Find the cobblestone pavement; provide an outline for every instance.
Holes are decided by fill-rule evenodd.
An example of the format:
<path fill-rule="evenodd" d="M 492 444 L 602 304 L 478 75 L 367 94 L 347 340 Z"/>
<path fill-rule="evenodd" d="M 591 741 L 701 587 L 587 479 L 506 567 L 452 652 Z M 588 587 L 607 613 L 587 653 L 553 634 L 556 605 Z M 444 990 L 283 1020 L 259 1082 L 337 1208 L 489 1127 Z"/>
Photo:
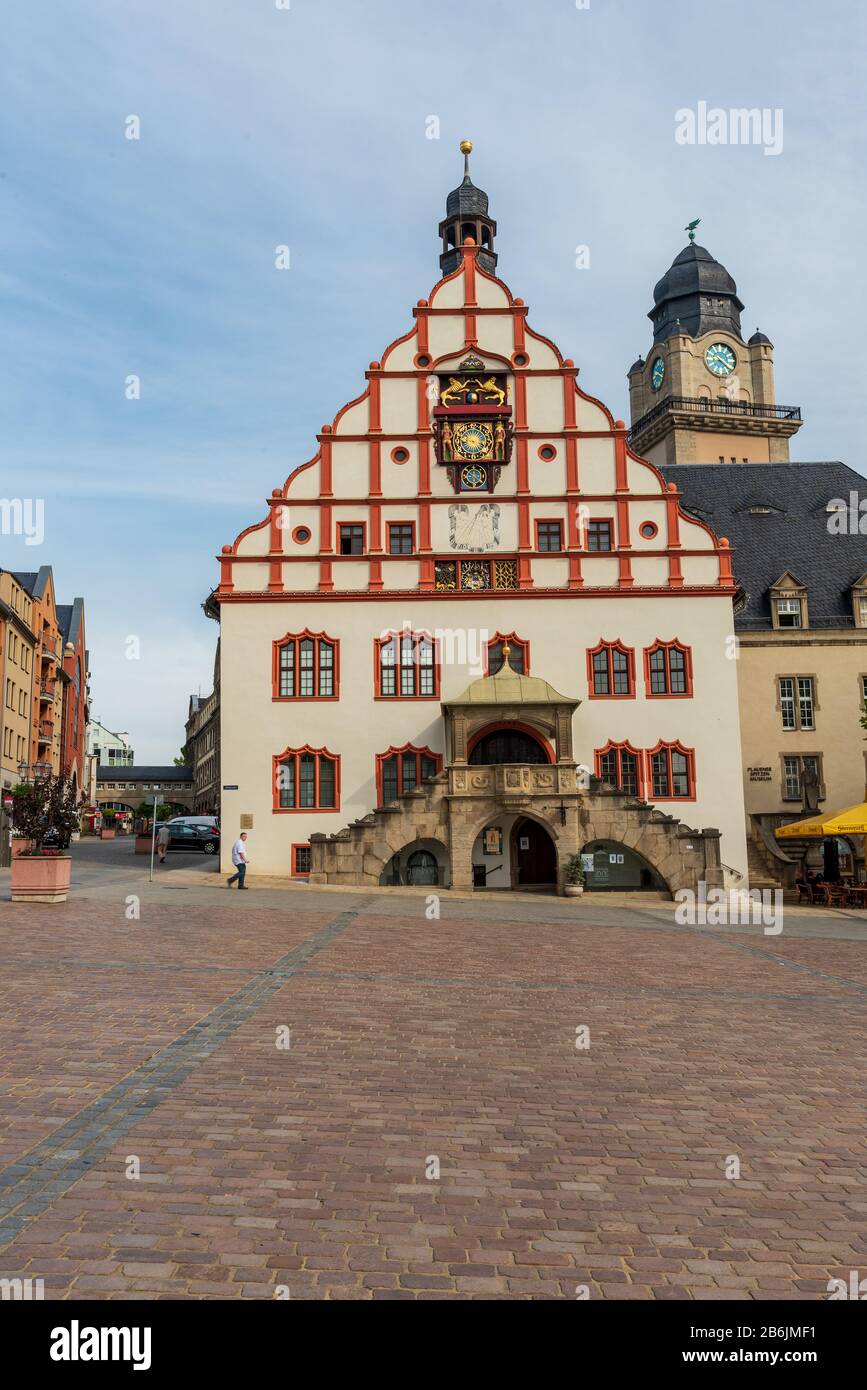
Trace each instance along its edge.
<path fill-rule="evenodd" d="M 574 1298 L 579 1285 L 600 1299 L 821 1299 L 829 1279 L 867 1271 L 867 1195 L 864 1140 L 865 927 L 855 919 L 791 910 L 781 937 L 746 929 L 692 930 L 675 926 L 671 904 L 443 896 L 441 920 L 427 920 L 423 896 L 256 888 L 241 898 L 200 866 L 173 866 L 150 888 L 145 869 L 81 852 L 78 891 L 65 906 L 12 905 L 0 877 L 0 1277 L 43 1278 L 47 1298 L 244 1298 L 357 1299 Z M 141 896 L 141 920 L 127 920 L 130 893 Z M 589 1047 L 575 1047 L 578 1028 L 589 1028 Z"/>

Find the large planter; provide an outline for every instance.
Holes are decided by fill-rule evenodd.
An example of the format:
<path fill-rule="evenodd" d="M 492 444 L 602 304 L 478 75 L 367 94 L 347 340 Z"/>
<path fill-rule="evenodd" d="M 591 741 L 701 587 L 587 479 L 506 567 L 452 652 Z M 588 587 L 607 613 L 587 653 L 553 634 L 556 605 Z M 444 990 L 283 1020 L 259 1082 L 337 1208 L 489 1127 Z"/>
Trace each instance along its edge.
<path fill-rule="evenodd" d="M 135 854 L 150 854 L 152 846 L 152 837 L 149 832 L 148 834 L 137 834 L 135 838 L 135 843 L 134 850 Z"/>
<path fill-rule="evenodd" d="M 578 897 L 583 895 L 584 890 L 583 885 L 568 883 L 564 887 L 564 895 L 570 897 Z"/>
<path fill-rule="evenodd" d="M 43 856 L 27 856 L 19 855 L 13 859 L 11 873 L 12 900 L 46 903 L 66 902 L 70 885 L 71 871 L 71 857 L 67 855 Z"/>
<path fill-rule="evenodd" d="M 112 839 L 116 837 L 116 832 L 114 828 L 110 828 L 110 829 L 103 827 L 100 832 L 100 839 Z"/>

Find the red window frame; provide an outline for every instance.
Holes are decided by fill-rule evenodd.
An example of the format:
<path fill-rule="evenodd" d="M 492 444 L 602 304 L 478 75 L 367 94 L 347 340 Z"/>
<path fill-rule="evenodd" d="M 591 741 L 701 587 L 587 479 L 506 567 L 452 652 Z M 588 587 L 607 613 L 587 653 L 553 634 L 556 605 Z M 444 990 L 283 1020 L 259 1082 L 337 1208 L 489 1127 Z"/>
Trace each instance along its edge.
<path fill-rule="evenodd" d="M 386 523 L 387 535 L 388 554 L 406 557 L 416 554 L 416 525 L 414 521 L 389 521 Z M 411 531 L 411 550 L 407 552 L 402 550 L 396 551 L 392 551 L 391 546 L 391 532 L 393 527 L 408 527 Z"/>
<path fill-rule="evenodd" d="M 315 632 L 307 629 L 299 633 L 288 632 L 272 644 L 272 701 L 290 703 L 312 701 L 329 701 L 339 699 L 339 677 L 340 673 L 339 652 L 339 640 L 324 632 Z M 320 666 L 319 659 L 319 643 L 324 642 L 333 647 L 333 694 L 323 695 L 316 693 L 312 695 L 284 695 L 280 693 L 281 651 L 291 642 L 295 643 L 295 679 L 297 685 L 300 671 L 299 648 L 301 642 L 306 640 L 314 641 L 314 660 L 315 686 L 319 685 Z"/>
<path fill-rule="evenodd" d="M 302 842 L 291 844 L 291 864 L 290 877 L 308 878 L 310 870 L 305 870 L 299 869 L 297 861 L 297 853 L 300 849 L 309 851 L 311 847 L 309 842 Z"/>
<path fill-rule="evenodd" d="M 658 638 L 651 646 L 644 649 L 643 658 L 646 697 L 650 699 L 689 698 L 693 697 L 693 678 L 691 648 L 678 640 L 664 641 Z M 665 678 L 668 689 L 664 692 L 652 691 L 651 656 L 658 651 L 665 652 Z M 684 657 L 684 667 L 685 691 L 671 692 L 671 679 L 670 656 L 672 650 L 678 650 Z"/>
<path fill-rule="evenodd" d="M 272 756 L 272 811 L 278 814 L 305 814 L 338 812 L 340 808 L 340 756 L 331 752 L 326 747 L 314 748 L 309 745 L 301 747 L 288 747 L 281 754 Z M 298 760 L 303 755 L 312 755 L 316 758 L 314 779 L 315 797 L 314 804 L 310 806 L 284 806 L 280 804 L 279 767 L 291 757 L 295 757 L 295 799 L 297 804 L 300 792 L 300 772 Z M 328 760 L 334 764 L 334 806 L 320 806 L 320 763 L 323 758 Z"/>
<path fill-rule="evenodd" d="M 368 554 L 367 521 L 343 520 L 336 523 L 336 533 L 335 556 L 345 558 L 355 558 Z M 358 552 L 343 552 L 341 546 L 341 531 L 343 527 L 361 528 L 362 534 L 362 549 Z"/>
<path fill-rule="evenodd" d="M 416 761 L 416 780 L 413 786 L 418 787 L 423 785 L 421 774 L 421 759 L 426 756 L 436 764 L 436 774 L 443 770 L 443 756 L 436 753 L 427 746 L 419 746 L 407 743 L 401 747 L 392 746 L 383 753 L 376 754 L 376 776 L 377 806 L 385 805 L 384 792 L 384 763 L 392 757 L 398 758 L 397 797 L 401 796 L 404 790 L 403 783 L 403 756 L 408 753 L 414 754 Z"/>
<path fill-rule="evenodd" d="M 695 750 L 687 748 L 678 741 L 669 742 L 660 740 L 654 747 L 645 751 L 645 775 L 646 797 L 650 802 L 667 801 L 694 801 L 696 797 Z M 672 756 L 675 752 L 681 755 L 686 759 L 686 772 L 688 783 L 688 794 L 683 796 L 675 795 L 672 790 L 674 783 L 672 768 Z M 669 790 L 668 795 L 655 793 L 653 782 L 653 756 L 663 752 L 666 754 L 667 775 Z"/>
<path fill-rule="evenodd" d="M 600 640 L 593 649 L 587 649 L 587 666 L 588 698 L 593 699 L 633 699 L 636 695 L 635 668 L 635 656 L 634 649 L 628 647 L 619 639 L 612 641 Z M 627 665 L 628 690 L 624 692 L 614 692 L 614 673 L 611 655 L 615 650 L 626 657 Z M 602 651 L 607 652 L 607 663 L 609 692 L 596 692 L 595 687 L 594 657 Z"/>
<path fill-rule="evenodd" d="M 485 675 L 491 674 L 490 657 L 492 648 L 497 644 L 509 645 L 513 650 L 517 647 L 522 649 L 524 658 L 524 668 L 522 674 L 526 675 L 530 673 L 530 644 L 528 640 L 520 638 L 514 631 L 508 635 L 498 632 L 487 642 L 485 652 Z"/>
<path fill-rule="evenodd" d="M 534 522 L 535 528 L 535 548 L 537 553 L 541 555 L 554 554 L 561 554 L 566 550 L 565 537 L 565 528 L 563 519 L 558 517 L 536 518 Z M 560 543 L 556 549 L 542 549 L 540 542 L 540 525 L 551 526 L 558 526 Z"/>
<path fill-rule="evenodd" d="M 401 630 L 393 630 L 384 636 L 374 639 L 374 699 L 387 701 L 414 700 L 438 700 L 440 696 L 441 664 L 438 644 L 430 633 L 422 630 L 410 630 L 406 628 Z M 382 656 L 384 649 L 392 642 L 398 642 L 396 654 L 402 658 L 403 644 L 407 637 L 416 649 L 423 641 L 430 644 L 432 652 L 432 662 L 430 666 L 433 676 L 433 691 L 420 693 L 421 681 L 420 672 L 429 666 L 413 659 L 414 681 L 414 691 L 412 695 L 403 693 L 401 674 L 404 668 L 400 660 L 388 668 L 396 673 L 394 693 L 384 693 L 382 678 L 383 665 Z"/>
<path fill-rule="evenodd" d="M 645 799 L 645 778 L 644 755 L 642 750 L 634 747 L 628 740 L 619 742 L 610 740 L 603 748 L 594 750 L 594 760 L 596 777 L 603 778 L 602 767 L 602 759 L 607 755 L 615 753 L 617 757 L 617 789 L 622 791 L 622 771 L 621 754 L 625 752 L 633 756 L 636 761 L 636 789 L 634 793 L 626 791 L 626 795 L 634 795 L 640 799 Z"/>
<path fill-rule="evenodd" d="M 587 517 L 583 527 L 580 527 L 582 549 L 589 554 L 612 554 L 615 549 L 614 524 L 613 519 L 609 517 Z M 609 544 L 607 549 L 591 549 L 589 544 L 590 530 L 590 525 L 604 525 L 607 529 Z"/>

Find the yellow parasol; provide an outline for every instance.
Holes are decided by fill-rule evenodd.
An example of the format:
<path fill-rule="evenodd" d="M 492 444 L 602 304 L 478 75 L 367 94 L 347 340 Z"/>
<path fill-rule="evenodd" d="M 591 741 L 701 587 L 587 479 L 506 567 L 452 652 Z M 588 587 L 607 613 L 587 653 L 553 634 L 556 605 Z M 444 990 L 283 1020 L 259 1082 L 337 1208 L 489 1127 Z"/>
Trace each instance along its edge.
<path fill-rule="evenodd" d="M 777 839 L 822 839 L 829 837 L 852 835 L 864 836 L 865 863 L 867 863 L 867 801 L 835 813 L 829 814 L 820 813 L 795 822 L 778 827 L 774 832 Z"/>

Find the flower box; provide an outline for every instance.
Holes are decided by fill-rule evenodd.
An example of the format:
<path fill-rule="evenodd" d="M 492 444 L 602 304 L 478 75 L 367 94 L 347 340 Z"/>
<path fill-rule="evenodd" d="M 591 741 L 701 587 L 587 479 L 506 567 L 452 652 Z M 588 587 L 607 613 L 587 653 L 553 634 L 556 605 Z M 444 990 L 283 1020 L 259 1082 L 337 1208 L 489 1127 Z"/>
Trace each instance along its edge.
<path fill-rule="evenodd" d="M 13 859 L 11 875 L 12 901 L 28 901 L 42 903 L 53 903 L 66 901 L 70 885 L 71 873 L 71 856 L 57 852 L 52 854 L 32 854 L 20 853 Z"/>
<path fill-rule="evenodd" d="M 150 833 L 145 834 L 137 834 L 135 838 L 135 845 L 134 850 L 135 854 L 150 854 L 152 846 L 152 837 Z"/>
<path fill-rule="evenodd" d="M 103 827 L 100 832 L 100 839 L 112 839 L 116 837 L 116 831 L 114 827 L 110 828 Z"/>

